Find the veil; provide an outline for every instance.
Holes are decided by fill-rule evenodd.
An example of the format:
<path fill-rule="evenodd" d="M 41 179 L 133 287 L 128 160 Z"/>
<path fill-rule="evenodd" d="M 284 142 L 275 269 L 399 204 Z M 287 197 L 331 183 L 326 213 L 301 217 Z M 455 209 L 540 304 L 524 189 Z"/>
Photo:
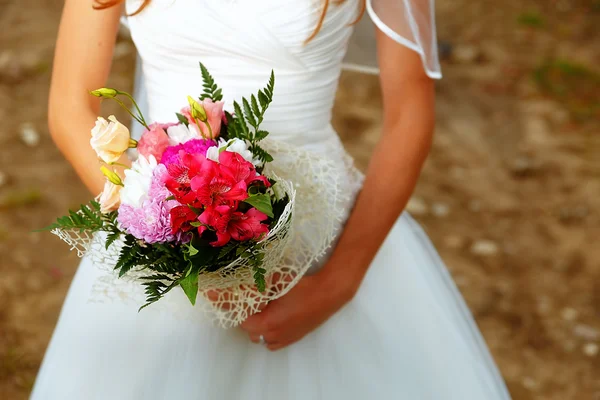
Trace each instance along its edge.
<path fill-rule="evenodd" d="M 366 0 L 366 7 L 369 18 L 363 18 L 355 27 L 343 65 L 345 69 L 374 74 L 378 74 L 375 34 L 375 28 L 380 30 L 396 42 L 420 54 L 426 74 L 433 79 L 440 79 L 442 75 L 438 55 L 435 16 L 435 0 Z"/>

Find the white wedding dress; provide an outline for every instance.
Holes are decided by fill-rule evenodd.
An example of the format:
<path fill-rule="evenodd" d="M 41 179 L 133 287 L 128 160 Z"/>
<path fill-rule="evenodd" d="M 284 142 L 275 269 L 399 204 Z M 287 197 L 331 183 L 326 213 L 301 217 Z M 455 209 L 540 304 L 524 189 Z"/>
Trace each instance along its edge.
<path fill-rule="evenodd" d="M 215 400 L 358 400 L 375 399 L 428 400 L 505 400 L 511 397 L 466 306 L 429 239 L 406 212 L 397 221 L 374 260 L 356 297 L 323 325 L 296 344 L 275 353 L 251 342 L 241 330 L 212 327 L 198 309 L 190 306 L 182 293 L 174 292 L 171 301 L 179 304 L 185 318 L 151 306 L 139 313 L 136 304 L 119 301 L 92 303 L 87 301 L 100 272 L 85 258 L 74 278 L 31 396 L 35 400 L 159 400 L 176 399 Z M 330 125 L 332 106 L 348 38 L 353 30 L 347 25 L 356 17 L 357 1 L 350 0 L 340 6 L 331 6 L 321 32 L 307 46 L 302 43 L 315 26 L 315 3 L 307 0 L 155 0 L 139 15 L 129 19 L 130 29 L 143 63 L 143 78 L 147 92 L 148 120 L 166 122 L 186 103 L 186 96 L 201 93 L 201 77 L 197 62 L 202 61 L 216 78 L 229 102 L 263 87 L 272 68 L 276 74 L 275 99 L 267 113 L 264 128 L 270 131 L 273 138 L 333 157 L 345 158 L 341 143 Z M 348 174 L 348 191 L 360 184 L 360 179 Z M 128 1 L 130 12 L 138 2 Z"/>

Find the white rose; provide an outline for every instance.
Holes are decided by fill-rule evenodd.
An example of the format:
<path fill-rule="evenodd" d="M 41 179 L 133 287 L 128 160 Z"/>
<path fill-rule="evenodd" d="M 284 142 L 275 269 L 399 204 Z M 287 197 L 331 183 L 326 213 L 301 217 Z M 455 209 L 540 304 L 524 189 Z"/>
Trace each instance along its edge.
<path fill-rule="evenodd" d="M 120 193 L 122 204 L 126 204 L 136 208 L 139 208 L 147 197 L 148 192 L 151 184 L 153 172 L 157 165 L 157 161 L 151 154 L 148 159 L 141 155 L 140 155 L 136 161 L 132 163 L 132 168 L 124 171 L 125 177 L 123 182 L 124 186 Z"/>
<path fill-rule="evenodd" d="M 192 139 L 196 139 L 200 138 L 198 128 L 194 125 L 190 123 L 188 127 L 184 124 L 180 124 L 167 128 L 167 133 L 169 137 L 171 145 L 175 145 L 184 143 Z"/>
<path fill-rule="evenodd" d="M 119 208 L 120 202 L 120 192 L 123 186 L 113 184 L 113 183 L 107 180 L 105 184 L 104 188 L 99 200 L 100 204 L 100 211 L 103 213 L 108 213 L 115 210 Z"/>
<path fill-rule="evenodd" d="M 117 121 L 115 117 L 110 115 L 108 121 L 99 116 L 95 125 L 91 132 L 92 137 L 90 143 L 92 147 L 103 161 L 107 163 L 116 162 L 129 147 L 130 143 L 130 133 L 127 127 Z"/>
<path fill-rule="evenodd" d="M 235 138 L 227 141 L 220 139 L 217 147 L 212 147 L 208 149 L 206 156 L 207 158 L 218 162 L 220 152 L 225 151 L 234 152 L 239 154 L 247 161 L 253 163 L 256 167 L 262 163 L 258 160 L 255 160 L 245 141 Z M 221 149 L 226 148 L 223 150 Z"/>

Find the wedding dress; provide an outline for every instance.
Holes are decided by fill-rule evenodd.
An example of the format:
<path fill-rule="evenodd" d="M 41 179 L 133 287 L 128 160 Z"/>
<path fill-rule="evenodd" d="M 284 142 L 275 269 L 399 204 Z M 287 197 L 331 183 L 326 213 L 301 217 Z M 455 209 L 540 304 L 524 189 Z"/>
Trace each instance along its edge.
<path fill-rule="evenodd" d="M 429 239 L 406 212 L 398 220 L 379 251 L 354 299 L 316 330 L 297 343 L 275 353 L 251 342 L 242 330 L 214 328 L 180 291 L 171 292 L 171 301 L 185 317 L 151 306 L 138 313 L 137 305 L 120 301 L 93 303 L 87 301 L 100 272 L 85 258 L 74 278 L 31 396 L 35 400 L 121 400 L 196 399 L 219 400 L 350 400 L 379 399 L 426 400 L 505 400 L 511 397 L 466 306 Z M 186 96 L 201 93 L 201 77 L 197 62 L 203 61 L 223 89 L 227 104 L 262 87 L 273 68 L 276 75 L 275 98 L 265 117 L 264 128 L 270 131 L 272 138 L 344 161 L 348 158 L 330 123 L 332 106 L 347 42 L 353 28 L 348 25 L 356 16 L 357 2 L 353 0 L 330 7 L 323 28 L 311 43 L 303 44 L 315 25 L 315 3 L 307 0 L 236 0 L 153 0 L 150 6 L 129 21 L 133 39 L 140 54 L 148 107 L 147 120 L 164 122 L 174 120 L 173 113 L 185 105 Z M 349 191 L 355 191 L 362 178 L 349 169 L 346 179 Z M 137 1 L 129 0 L 128 11 L 136 9 Z"/>

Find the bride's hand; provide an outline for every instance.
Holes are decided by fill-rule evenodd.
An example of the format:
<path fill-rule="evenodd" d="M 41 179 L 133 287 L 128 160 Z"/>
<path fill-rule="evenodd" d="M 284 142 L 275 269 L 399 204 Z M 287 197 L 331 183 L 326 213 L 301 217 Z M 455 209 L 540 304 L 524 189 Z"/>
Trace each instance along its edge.
<path fill-rule="evenodd" d="M 322 324 L 352 298 L 354 291 L 349 287 L 347 288 L 323 274 L 317 274 L 310 276 L 304 276 L 287 294 L 276 300 L 269 302 L 262 312 L 251 316 L 241 324 L 241 328 L 246 331 L 253 342 L 259 343 L 261 335 L 268 349 L 274 351 L 285 347 L 299 340 Z"/>

